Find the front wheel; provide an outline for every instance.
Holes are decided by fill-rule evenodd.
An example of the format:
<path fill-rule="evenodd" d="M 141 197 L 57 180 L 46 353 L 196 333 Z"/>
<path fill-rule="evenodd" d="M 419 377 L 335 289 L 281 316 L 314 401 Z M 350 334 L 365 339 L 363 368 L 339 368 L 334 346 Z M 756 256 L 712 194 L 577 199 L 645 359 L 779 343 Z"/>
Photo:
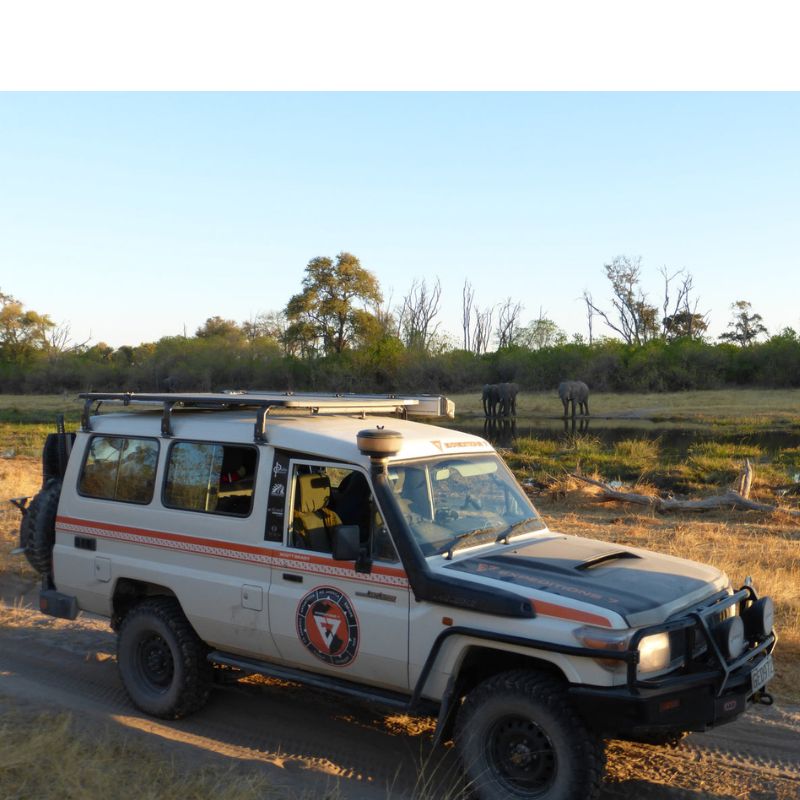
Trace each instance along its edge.
<path fill-rule="evenodd" d="M 585 725 L 569 705 L 563 684 L 550 676 L 522 670 L 503 673 L 484 681 L 468 695 L 458 715 L 455 740 L 470 788 L 480 800 L 591 800 L 598 794 L 604 766 L 604 751 L 602 743 Z"/>
<path fill-rule="evenodd" d="M 167 719 L 178 719 L 201 708 L 208 699 L 212 674 L 212 669 L 206 658 L 207 648 L 194 631 L 174 598 L 150 598 L 129 611 L 122 622 L 118 637 L 118 664 L 122 680 L 129 697 L 138 708 L 154 716 Z"/>

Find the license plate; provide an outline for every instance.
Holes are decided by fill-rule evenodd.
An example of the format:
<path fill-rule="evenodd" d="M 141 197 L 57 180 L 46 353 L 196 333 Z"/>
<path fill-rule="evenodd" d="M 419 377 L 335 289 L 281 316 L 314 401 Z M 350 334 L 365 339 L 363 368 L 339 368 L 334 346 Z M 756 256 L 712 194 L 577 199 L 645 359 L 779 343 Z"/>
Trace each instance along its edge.
<path fill-rule="evenodd" d="M 768 655 L 751 673 L 751 681 L 752 691 L 755 692 L 762 688 L 766 683 L 774 677 L 774 666 L 772 656 Z"/>

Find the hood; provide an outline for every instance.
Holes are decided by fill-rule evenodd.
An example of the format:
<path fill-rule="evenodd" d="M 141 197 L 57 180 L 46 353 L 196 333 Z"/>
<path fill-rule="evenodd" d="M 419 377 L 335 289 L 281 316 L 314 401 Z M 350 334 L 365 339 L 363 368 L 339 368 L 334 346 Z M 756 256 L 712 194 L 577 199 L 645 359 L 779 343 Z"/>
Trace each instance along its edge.
<path fill-rule="evenodd" d="M 728 586 L 726 575 L 715 568 L 679 558 L 594 540 L 557 534 L 478 555 L 465 557 L 447 565 L 444 569 L 511 584 L 520 589 L 535 590 L 588 604 L 620 614 L 631 627 L 659 624 L 676 612 L 685 609 Z"/>

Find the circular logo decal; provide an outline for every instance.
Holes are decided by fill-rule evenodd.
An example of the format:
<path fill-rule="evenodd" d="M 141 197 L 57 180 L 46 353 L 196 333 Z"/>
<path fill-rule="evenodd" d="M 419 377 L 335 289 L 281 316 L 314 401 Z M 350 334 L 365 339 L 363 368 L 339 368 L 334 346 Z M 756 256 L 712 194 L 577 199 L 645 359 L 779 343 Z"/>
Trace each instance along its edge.
<path fill-rule="evenodd" d="M 298 637 L 312 654 L 324 662 L 334 666 L 344 666 L 349 664 L 355 659 L 358 649 L 358 621 L 354 610 L 349 599 L 337 589 L 330 587 L 317 587 L 302 598 L 298 606 L 296 620 Z"/>

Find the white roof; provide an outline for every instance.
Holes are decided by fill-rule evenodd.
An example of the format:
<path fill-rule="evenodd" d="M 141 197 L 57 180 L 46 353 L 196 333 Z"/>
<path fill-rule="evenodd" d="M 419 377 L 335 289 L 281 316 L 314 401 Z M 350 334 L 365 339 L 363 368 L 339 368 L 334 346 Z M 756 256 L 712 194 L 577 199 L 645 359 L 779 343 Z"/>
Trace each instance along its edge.
<path fill-rule="evenodd" d="M 268 444 L 279 448 L 366 465 L 370 460 L 361 454 L 355 441 L 359 431 L 380 426 L 403 435 L 402 450 L 393 458 L 400 460 L 440 455 L 444 453 L 493 452 L 492 446 L 482 438 L 453 429 L 390 417 L 324 414 L 326 415 L 266 416 L 266 435 Z M 251 409 L 227 411 L 177 411 L 172 415 L 171 426 L 174 438 L 224 442 L 253 443 L 257 412 Z M 90 418 L 92 431 L 109 434 L 157 437 L 161 435 L 161 411 L 138 412 L 98 414 Z"/>

